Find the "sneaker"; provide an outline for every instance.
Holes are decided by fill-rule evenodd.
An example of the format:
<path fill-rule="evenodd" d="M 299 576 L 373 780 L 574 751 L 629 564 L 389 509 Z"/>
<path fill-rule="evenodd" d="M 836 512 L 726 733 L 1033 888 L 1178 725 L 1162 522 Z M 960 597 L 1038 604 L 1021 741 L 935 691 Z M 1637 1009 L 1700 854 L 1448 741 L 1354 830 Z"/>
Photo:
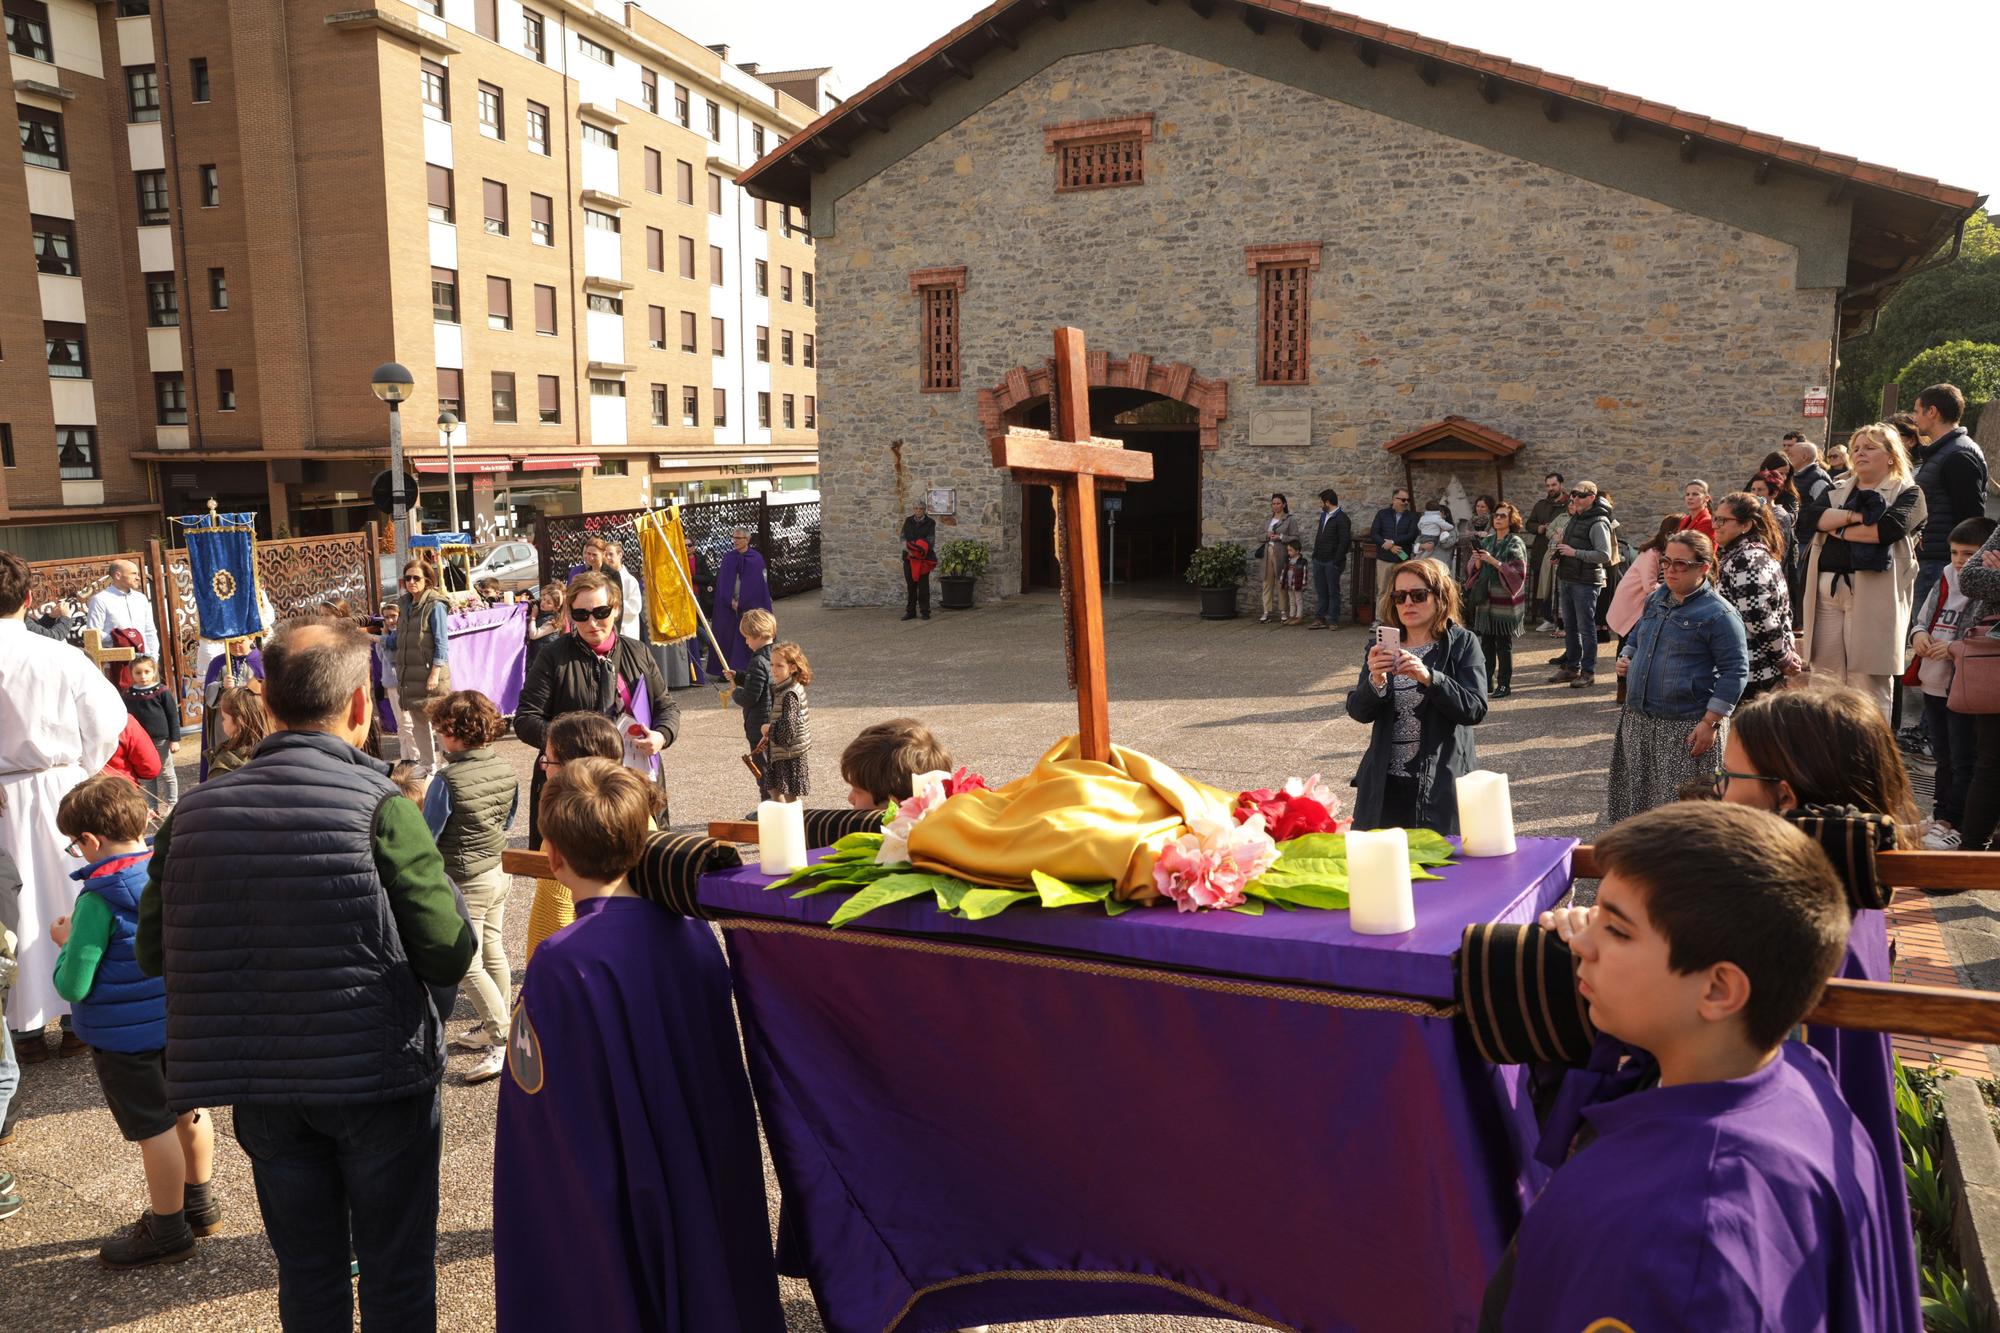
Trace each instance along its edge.
<path fill-rule="evenodd" d="M 1594 673 L 1584 672 L 1577 673 L 1569 683 L 1570 688 L 1577 689 L 1591 687 L 1594 683 Z"/>
<path fill-rule="evenodd" d="M 192 1256 L 196 1248 L 195 1237 L 182 1216 L 177 1231 L 169 1232 L 167 1223 L 149 1210 L 130 1229 L 126 1235 L 110 1240 L 100 1249 L 99 1258 L 104 1265 L 116 1269 L 129 1269 L 182 1261 Z"/>
<path fill-rule="evenodd" d="M 12 1195 L 16 1177 L 10 1172 L 0 1171 L 0 1195 Z"/>
<path fill-rule="evenodd" d="M 477 1084 L 497 1078 L 506 1068 L 506 1047 L 496 1047 L 479 1059 L 465 1075 L 465 1083 L 470 1084 Z"/>
<path fill-rule="evenodd" d="M 1489 690 L 1489 699 L 1499 699 L 1511 696 L 1511 687 L 1507 685 L 1501 685 Z"/>
<path fill-rule="evenodd" d="M 1555 625 L 1552 621 L 1544 620 L 1536 627 L 1536 632 L 1546 634 L 1555 632 L 1559 632 L 1560 627 Z"/>
<path fill-rule="evenodd" d="M 1922 844 L 1925 849 L 1935 851 L 1955 851 L 1961 846 L 1962 836 L 1957 830 L 1942 824 L 1936 824 L 1923 837 Z"/>
<path fill-rule="evenodd" d="M 482 1028 L 475 1027 L 451 1039 L 450 1046 L 456 1049 L 471 1051 L 484 1051 L 495 1044 Z"/>
<path fill-rule="evenodd" d="M 23 1199 L 9 1192 L 4 1194 L 0 1194 L 0 1220 L 10 1219 L 23 1210 L 25 1205 Z"/>
<path fill-rule="evenodd" d="M 1548 684 L 1563 684 L 1572 682 L 1578 678 L 1578 673 L 1566 667 L 1559 670 L 1549 678 Z"/>
<path fill-rule="evenodd" d="M 1328 623 L 1322 619 L 1316 619 L 1306 625 L 1306 628 L 1316 630 L 1329 628 Z"/>
<path fill-rule="evenodd" d="M 1258 623 L 1263 624 L 1269 623 L 1271 616 L 1267 613 L 1260 616 Z"/>

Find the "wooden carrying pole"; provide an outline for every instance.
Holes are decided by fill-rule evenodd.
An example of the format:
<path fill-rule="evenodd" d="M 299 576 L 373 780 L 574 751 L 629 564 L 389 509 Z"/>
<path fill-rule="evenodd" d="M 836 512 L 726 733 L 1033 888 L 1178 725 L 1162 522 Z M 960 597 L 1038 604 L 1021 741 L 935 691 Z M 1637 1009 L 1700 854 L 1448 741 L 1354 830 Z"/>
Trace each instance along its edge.
<path fill-rule="evenodd" d="M 682 561 L 670 558 L 667 563 L 676 570 L 702 628 L 715 652 L 717 659 L 725 669 L 728 665 L 728 659 L 700 605 L 700 600 Z M 657 517 L 658 510 L 641 520 L 661 524 L 665 521 Z M 668 554 L 672 555 L 671 543 Z"/>

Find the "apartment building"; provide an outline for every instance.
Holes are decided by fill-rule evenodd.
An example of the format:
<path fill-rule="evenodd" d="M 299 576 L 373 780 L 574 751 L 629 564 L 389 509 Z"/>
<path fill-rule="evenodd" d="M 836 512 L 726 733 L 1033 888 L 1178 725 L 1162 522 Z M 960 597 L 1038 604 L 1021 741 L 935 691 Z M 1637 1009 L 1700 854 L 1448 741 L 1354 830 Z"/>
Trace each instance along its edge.
<path fill-rule="evenodd" d="M 801 215 L 742 195 L 734 178 L 815 114 L 810 107 L 629 5 L 568 0 L 425 0 L 359 9 L 342 0 L 245 7 L 219 0 L 4 0 L 24 161 L 0 160 L 0 226 L 36 236 L 32 251 L 0 242 L 0 283 L 39 295 L 39 303 L 0 302 L 0 409 L 12 445 L 0 492 L 11 545 L 27 546 L 16 524 L 121 525 L 121 541 L 208 501 L 260 510 L 268 533 L 351 531 L 369 520 L 368 482 L 387 462 L 387 412 L 367 389 L 373 366 L 394 359 L 414 372 L 418 392 L 401 410 L 405 446 L 433 524 L 447 511 L 444 412 L 452 415 L 460 514 L 486 532 L 524 530 L 535 514 L 638 505 L 718 489 L 809 485 L 816 471 L 816 265 Z M 46 271 L 62 257 L 63 228 L 41 229 L 42 219 L 72 224 L 75 274 Z M 46 358 L 6 356 L 44 324 Z M 48 117 L 56 116 L 66 161 L 50 163 Z M 43 549 L 103 532 L 38 533 Z"/>

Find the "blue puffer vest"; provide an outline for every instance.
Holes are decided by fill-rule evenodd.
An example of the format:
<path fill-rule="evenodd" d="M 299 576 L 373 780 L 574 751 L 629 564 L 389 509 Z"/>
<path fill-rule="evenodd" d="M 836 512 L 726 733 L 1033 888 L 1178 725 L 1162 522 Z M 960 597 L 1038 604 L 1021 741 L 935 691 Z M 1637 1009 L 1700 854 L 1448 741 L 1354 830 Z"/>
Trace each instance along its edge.
<path fill-rule="evenodd" d="M 147 881 L 150 853 L 124 854 L 100 860 L 70 875 L 82 885 L 80 892 L 97 894 L 112 911 L 111 933 L 88 995 L 71 1007 L 76 1035 L 93 1047 L 120 1053 L 136 1053 L 160 1050 L 165 1044 L 166 1012 L 164 979 L 145 976 L 137 964 L 135 949 L 138 901 Z"/>
<path fill-rule="evenodd" d="M 185 794 L 171 817 L 162 873 L 162 936 L 167 988 L 167 1065 L 170 1103 L 176 1110 L 235 1103 L 310 1105 L 370 1103 L 418 1095 L 436 1086 L 443 1068 L 442 1030 L 432 1000 L 407 959 L 373 852 L 376 814 L 386 800 L 401 798 L 382 764 L 332 735 L 281 731 L 265 739 L 250 762 Z"/>

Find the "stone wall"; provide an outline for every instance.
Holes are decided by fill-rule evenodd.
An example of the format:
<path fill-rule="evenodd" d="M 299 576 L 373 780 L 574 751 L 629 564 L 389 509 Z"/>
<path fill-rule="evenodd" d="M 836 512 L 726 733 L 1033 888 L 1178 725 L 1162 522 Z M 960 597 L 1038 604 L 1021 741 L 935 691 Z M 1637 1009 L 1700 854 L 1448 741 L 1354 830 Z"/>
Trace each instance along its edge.
<path fill-rule="evenodd" d="M 1321 486 L 1336 486 L 1360 528 L 1404 473 L 1381 443 L 1455 412 L 1528 443 L 1504 490 L 1525 505 L 1548 468 L 1595 479 L 1639 529 L 1677 505 L 1686 476 L 1733 489 L 1798 416 L 1803 387 L 1824 381 L 1833 292 L 1795 287 L 1796 252 L 1789 245 L 1170 49 L 1143 45 L 1064 58 L 837 201 L 837 231 L 821 243 L 825 599 L 835 605 L 899 601 L 897 519 L 929 485 L 958 490 L 958 524 L 940 537 L 982 537 L 995 547 L 983 599 L 1019 588 L 1020 491 L 990 467 L 976 392 L 1049 357 L 1051 326 L 1080 325 L 1096 350 L 1183 363 L 1228 386 L 1228 414 L 1200 470 L 1203 539 L 1249 539 L 1274 488 L 1292 494 L 1303 511 Z M 1245 246 L 1306 241 L 1325 246 L 1313 287 L 1312 384 L 1263 388 L 1256 383 L 1257 283 L 1246 268 Z M 1156 117 L 1143 186 L 1056 195 L 1045 126 L 1149 111 Z M 912 269 L 964 265 L 961 392 L 921 393 Z M 1273 406 L 1312 409 L 1309 447 L 1250 446 L 1252 415 Z M 1464 465 L 1458 475 L 1470 495 L 1494 489 L 1493 469 Z"/>

